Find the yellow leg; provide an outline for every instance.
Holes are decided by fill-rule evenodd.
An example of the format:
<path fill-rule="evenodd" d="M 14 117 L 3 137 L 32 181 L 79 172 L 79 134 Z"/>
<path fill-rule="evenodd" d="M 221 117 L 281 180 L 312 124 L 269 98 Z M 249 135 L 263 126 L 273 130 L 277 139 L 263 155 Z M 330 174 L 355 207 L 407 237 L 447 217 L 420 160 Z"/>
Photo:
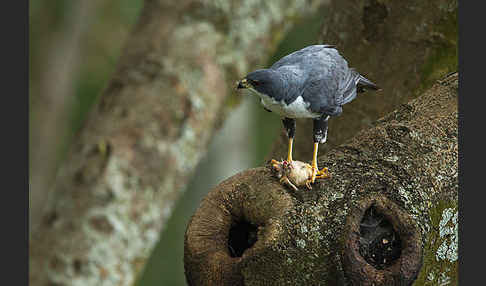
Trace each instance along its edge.
<path fill-rule="evenodd" d="M 315 141 L 314 145 L 312 165 L 312 176 L 310 180 L 311 183 L 314 183 L 316 178 L 325 178 L 330 177 L 330 174 L 328 172 L 328 168 L 323 168 L 323 169 L 319 171 L 317 163 L 317 159 L 318 147 L 319 143 Z"/>
<path fill-rule="evenodd" d="M 292 161 L 292 154 L 293 142 L 293 138 L 289 138 L 288 150 L 288 154 L 287 161 L 290 162 Z"/>

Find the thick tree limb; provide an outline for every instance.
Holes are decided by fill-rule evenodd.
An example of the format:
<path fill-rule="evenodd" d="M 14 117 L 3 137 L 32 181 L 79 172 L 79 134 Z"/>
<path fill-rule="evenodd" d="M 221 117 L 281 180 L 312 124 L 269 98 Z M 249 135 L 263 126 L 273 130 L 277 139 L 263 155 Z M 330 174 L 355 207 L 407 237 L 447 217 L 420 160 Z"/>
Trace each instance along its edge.
<path fill-rule="evenodd" d="M 332 150 L 319 160 L 320 165 L 329 167 L 333 178 L 321 180 L 310 191 L 302 187 L 297 191 L 282 186 L 269 169 L 263 167 L 244 171 L 224 181 L 209 192 L 190 221 L 185 235 L 185 268 L 188 285 L 438 285 L 448 281 L 452 285 L 457 285 L 457 197 L 458 193 L 457 134 L 457 99 L 458 77 L 456 73 L 436 84 L 417 99 L 413 100 L 377 121 L 374 127 L 360 132 L 348 142 Z"/>
<path fill-rule="evenodd" d="M 281 33 L 290 26 L 294 15 L 304 15 L 315 8 L 319 1 L 244 1 L 240 2 L 218 1 L 162 1 L 147 1 L 138 23 L 126 45 L 115 73 L 80 133 L 66 161 L 62 166 L 54 187 L 50 194 L 42 221 L 30 240 L 30 285 L 131 285 L 157 240 L 159 233 L 171 211 L 173 203 L 183 189 L 199 159 L 205 150 L 215 125 L 221 120 L 221 112 L 224 108 L 225 96 L 236 78 L 245 73 L 253 63 L 258 62 L 272 49 Z"/>

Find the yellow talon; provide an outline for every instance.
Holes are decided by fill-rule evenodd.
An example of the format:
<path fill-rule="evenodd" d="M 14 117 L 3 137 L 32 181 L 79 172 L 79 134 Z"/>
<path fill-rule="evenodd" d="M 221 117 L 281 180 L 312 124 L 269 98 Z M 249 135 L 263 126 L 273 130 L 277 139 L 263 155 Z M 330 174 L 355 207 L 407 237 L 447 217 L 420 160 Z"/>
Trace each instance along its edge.
<path fill-rule="evenodd" d="M 331 177 L 331 175 L 328 170 L 328 168 L 323 168 L 323 169 L 317 172 L 316 175 L 316 179 L 320 179 L 327 178 Z"/>
<path fill-rule="evenodd" d="M 316 142 L 314 144 L 313 159 L 311 167 L 312 167 L 312 174 L 311 179 L 309 179 L 310 184 L 315 182 L 315 179 L 319 179 L 331 177 L 328 171 L 328 168 L 324 168 L 321 170 L 318 169 L 317 162 L 318 144 L 320 143 Z"/>
<path fill-rule="evenodd" d="M 278 169 L 279 167 L 279 165 L 280 163 L 274 159 L 272 159 L 270 163 L 271 163 L 271 164 L 274 169 Z"/>
<path fill-rule="evenodd" d="M 312 189 L 311 184 L 310 186 L 311 180 L 310 179 L 305 182 L 307 183 L 305 183 L 308 189 Z"/>

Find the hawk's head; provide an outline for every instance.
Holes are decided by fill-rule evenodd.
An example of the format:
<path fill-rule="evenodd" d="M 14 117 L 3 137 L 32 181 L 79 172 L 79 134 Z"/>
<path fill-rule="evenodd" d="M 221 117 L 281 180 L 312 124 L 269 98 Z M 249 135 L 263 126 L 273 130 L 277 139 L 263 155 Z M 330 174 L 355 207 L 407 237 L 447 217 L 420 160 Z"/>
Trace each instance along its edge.
<path fill-rule="evenodd" d="M 260 69 L 250 73 L 244 78 L 237 83 L 237 89 L 249 89 L 257 93 L 264 94 L 268 96 L 274 97 L 278 93 L 283 92 L 283 83 L 280 75 L 277 71 L 270 69 Z"/>

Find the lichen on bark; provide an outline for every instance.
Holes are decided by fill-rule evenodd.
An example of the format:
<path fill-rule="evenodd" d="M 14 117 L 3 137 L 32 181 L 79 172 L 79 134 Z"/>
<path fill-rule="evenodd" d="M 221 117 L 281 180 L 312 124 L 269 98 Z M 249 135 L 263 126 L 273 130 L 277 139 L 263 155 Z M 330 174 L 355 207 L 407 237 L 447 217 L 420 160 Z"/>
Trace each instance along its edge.
<path fill-rule="evenodd" d="M 455 281 L 457 274 L 455 257 L 454 204 L 457 200 L 458 185 L 457 176 L 457 74 L 453 74 L 435 85 L 419 97 L 380 119 L 370 129 L 361 131 L 349 141 L 319 158 L 319 165 L 329 167 L 332 178 L 318 181 L 311 190 L 302 188 L 297 192 L 280 185 L 269 169 L 263 167 L 245 171 L 226 180 L 212 190 L 204 200 L 189 223 L 185 239 L 185 269 L 189 285 L 407 285 L 425 285 L 423 281 Z M 367 263 L 356 249 L 361 242 L 358 227 L 365 211 L 374 206 L 393 227 L 401 239 L 401 254 L 397 260 L 383 269 L 378 269 Z M 227 247 L 228 230 L 236 222 L 234 216 L 258 227 L 257 241 L 238 257 L 229 258 Z M 214 257 L 209 263 L 206 257 Z M 244 189 L 236 187 L 246 185 Z"/>

